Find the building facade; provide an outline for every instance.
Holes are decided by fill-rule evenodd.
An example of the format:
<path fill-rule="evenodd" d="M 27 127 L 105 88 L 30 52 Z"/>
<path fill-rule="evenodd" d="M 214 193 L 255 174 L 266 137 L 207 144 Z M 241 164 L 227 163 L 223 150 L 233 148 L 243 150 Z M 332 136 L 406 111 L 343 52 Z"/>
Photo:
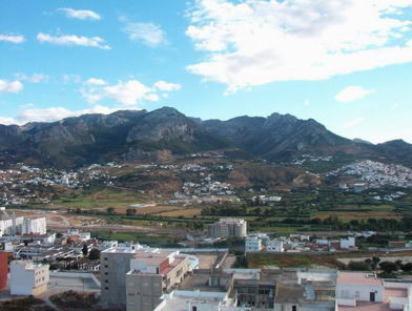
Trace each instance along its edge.
<path fill-rule="evenodd" d="M 49 265 L 36 264 L 31 261 L 25 260 L 16 260 L 11 262 L 10 267 L 10 293 L 13 295 L 31 295 L 36 296 L 42 294 L 47 291 L 47 285 L 49 281 Z"/>
<path fill-rule="evenodd" d="M 244 219 L 238 218 L 221 218 L 218 222 L 208 225 L 208 235 L 213 238 L 225 238 L 223 239 L 232 238 L 245 238 L 247 235 L 247 223 Z"/>
<path fill-rule="evenodd" d="M 127 302 L 126 295 L 126 275 L 130 270 L 130 262 L 136 252 L 137 252 L 138 246 L 132 246 L 128 247 L 118 247 L 107 249 L 101 252 L 101 259 L 100 257 L 101 266 L 100 270 L 101 276 L 101 297 L 102 305 L 107 308 L 116 308 L 125 310 Z"/>
<path fill-rule="evenodd" d="M 45 235 L 47 232 L 47 227 L 46 218 L 44 217 L 39 217 L 33 218 L 25 217 L 23 221 L 22 228 L 22 234 L 33 235 Z"/>
<path fill-rule="evenodd" d="M 412 281 L 404 280 L 393 280 L 379 279 L 374 273 L 354 272 L 339 272 L 337 281 L 336 292 L 336 310 L 340 311 L 370 310 L 393 311 L 397 310 L 408 311 L 412 310 Z"/>
<path fill-rule="evenodd" d="M 153 311 L 161 302 L 161 296 L 169 291 L 174 287 L 181 283 L 190 270 L 189 256 L 179 254 L 178 252 L 173 252 L 154 250 L 152 251 L 142 250 L 131 259 L 131 269 L 126 276 L 127 308 L 128 311 L 140 310 L 138 311 Z"/>

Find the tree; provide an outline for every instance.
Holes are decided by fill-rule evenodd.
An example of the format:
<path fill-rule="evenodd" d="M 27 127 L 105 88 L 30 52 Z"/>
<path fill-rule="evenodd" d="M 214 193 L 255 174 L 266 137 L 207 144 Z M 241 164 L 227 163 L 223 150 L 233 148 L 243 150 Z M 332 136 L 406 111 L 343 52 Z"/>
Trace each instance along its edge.
<path fill-rule="evenodd" d="M 126 215 L 128 216 L 132 216 L 136 215 L 136 209 L 134 208 L 130 208 L 126 209 Z"/>
<path fill-rule="evenodd" d="M 94 248 L 90 251 L 89 255 L 89 259 L 92 260 L 96 260 L 100 258 L 100 250 L 99 250 L 95 248 Z"/>
<path fill-rule="evenodd" d="M 88 247 L 84 242 L 82 249 L 83 256 L 86 257 L 88 253 Z"/>
<path fill-rule="evenodd" d="M 348 265 L 348 269 L 354 271 L 370 271 L 370 267 L 368 263 L 360 261 L 350 261 Z"/>
<path fill-rule="evenodd" d="M 407 272 L 411 272 L 412 270 L 412 263 L 409 262 L 404 264 L 401 267 L 402 271 Z"/>
<path fill-rule="evenodd" d="M 379 263 L 380 268 L 387 274 L 390 274 L 398 270 L 398 268 L 397 264 L 392 262 L 386 261 Z"/>

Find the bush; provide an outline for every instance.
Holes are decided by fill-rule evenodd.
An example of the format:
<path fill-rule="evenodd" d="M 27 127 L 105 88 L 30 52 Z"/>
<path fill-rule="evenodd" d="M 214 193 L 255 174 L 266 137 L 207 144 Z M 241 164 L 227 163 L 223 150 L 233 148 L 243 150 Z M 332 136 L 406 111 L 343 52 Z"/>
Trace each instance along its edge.
<path fill-rule="evenodd" d="M 386 261 L 379 263 L 380 268 L 382 269 L 384 273 L 388 274 L 392 274 L 393 272 L 398 271 L 398 265 L 395 263 L 387 261 Z"/>
<path fill-rule="evenodd" d="M 404 263 L 401 267 L 402 271 L 407 272 L 411 272 L 412 270 L 412 263 L 406 263 L 405 265 Z"/>
<path fill-rule="evenodd" d="M 349 270 L 354 271 L 370 271 L 371 269 L 370 265 L 366 262 L 358 261 L 350 261 L 347 267 Z"/>
<path fill-rule="evenodd" d="M 98 260 L 100 257 L 100 250 L 99 250 L 95 248 L 93 248 L 90 252 L 88 258 L 91 260 Z"/>

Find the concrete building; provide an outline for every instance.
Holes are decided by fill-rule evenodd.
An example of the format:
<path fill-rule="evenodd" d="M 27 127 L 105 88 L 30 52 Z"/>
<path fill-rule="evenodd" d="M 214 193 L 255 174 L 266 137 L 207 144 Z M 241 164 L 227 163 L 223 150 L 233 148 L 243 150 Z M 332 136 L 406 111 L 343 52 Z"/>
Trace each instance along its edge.
<path fill-rule="evenodd" d="M 169 294 L 163 295 L 162 301 L 154 311 L 210 311 L 214 310 L 227 311 L 270 311 L 335 311 L 335 297 L 336 271 L 332 270 L 325 271 L 311 270 L 298 270 L 290 269 L 286 270 L 274 269 L 225 269 L 221 270 L 207 271 L 200 270 L 193 273 L 178 290 L 173 291 Z"/>
<path fill-rule="evenodd" d="M 126 295 L 126 275 L 130 270 L 130 264 L 131 260 L 141 247 L 142 246 L 136 245 L 137 246 L 123 247 L 116 247 L 107 249 L 101 252 L 101 256 L 100 260 L 101 264 L 101 297 L 102 305 L 107 308 L 116 308 L 125 310 L 127 302 Z"/>
<path fill-rule="evenodd" d="M 266 247 L 266 251 L 269 252 L 284 252 L 284 241 L 275 239 L 269 241 Z"/>
<path fill-rule="evenodd" d="M 185 277 L 190 270 L 190 266 L 189 256 L 180 254 L 176 251 L 142 250 L 135 254 L 131 260 L 130 266 L 131 270 L 127 273 L 126 278 L 127 308 L 128 311 L 153 311 L 161 302 L 161 296 L 168 292 L 182 282 Z"/>
<path fill-rule="evenodd" d="M 47 286 L 49 279 L 49 265 L 36 264 L 31 261 L 25 260 L 16 260 L 11 262 L 10 267 L 10 293 L 13 295 L 34 295 L 34 296 L 42 294 L 47 291 Z"/>
<path fill-rule="evenodd" d="M 32 217 L 34 218 L 29 217 L 25 217 L 23 221 L 22 228 L 22 234 L 25 235 L 45 235 L 47 232 L 47 227 L 46 218 L 44 217 Z"/>
<path fill-rule="evenodd" d="M 213 238 L 225 238 L 223 239 L 232 238 L 245 238 L 247 235 L 247 223 L 244 219 L 238 218 L 222 218 L 217 222 L 208 226 L 208 235 Z"/>
<path fill-rule="evenodd" d="M 231 311 L 238 310 L 238 308 L 232 306 L 232 302 L 229 298 L 227 293 L 223 292 L 212 292 L 190 291 L 185 291 L 177 290 L 165 295 L 163 300 L 153 311 L 203 311 L 230 310 L 226 308 L 230 308 Z"/>
<path fill-rule="evenodd" d="M 73 240 L 85 242 L 91 239 L 91 233 L 89 232 L 84 232 L 78 229 L 70 228 L 72 229 L 68 229 L 66 233 L 63 235 L 67 238 Z"/>
<path fill-rule="evenodd" d="M 408 311 L 412 310 L 412 281 L 404 280 L 389 280 L 379 279 L 374 273 L 350 272 L 339 272 L 337 281 L 336 292 L 336 311 L 345 311 L 366 310 L 393 311 L 397 310 Z"/>
<path fill-rule="evenodd" d="M 284 246 L 285 242 L 281 239 L 270 239 L 268 235 L 263 233 L 257 233 L 249 235 L 248 235 L 245 240 L 245 251 L 246 253 L 251 252 L 259 252 L 263 250 L 267 251 L 268 252 L 284 252 L 285 248 Z"/>
<path fill-rule="evenodd" d="M 252 235 L 253 236 L 247 236 L 245 242 L 245 251 L 246 253 L 251 252 L 259 252 L 263 249 L 263 245 L 262 240 L 260 237 Z"/>
<path fill-rule="evenodd" d="M 9 235 L 20 234 L 22 230 L 23 221 L 23 217 L 17 217 L 14 213 L 10 214 L 6 211 L 5 207 L 0 207 L 0 238 L 4 235 Z"/>
<path fill-rule="evenodd" d="M 293 272 L 283 272 L 281 277 L 276 284 L 276 289 L 274 301 L 274 311 L 335 311 L 335 301 L 336 271 L 332 270 L 300 270 Z"/>

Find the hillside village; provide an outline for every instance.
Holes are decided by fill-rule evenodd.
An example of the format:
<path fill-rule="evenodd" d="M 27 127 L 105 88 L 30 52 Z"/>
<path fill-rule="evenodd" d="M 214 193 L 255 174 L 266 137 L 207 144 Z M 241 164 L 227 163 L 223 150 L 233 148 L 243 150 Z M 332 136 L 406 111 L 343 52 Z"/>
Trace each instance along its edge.
<path fill-rule="evenodd" d="M 242 185 L 243 181 L 231 184 L 231 176 L 238 176 L 237 165 L 221 157 L 194 154 L 191 160 L 168 164 L 137 164 L 128 163 L 118 164 L 114 163 L 96 164 L 74 170 L 64 170 L 34 167 L 23 164 L 15 165 L 7 169 L 0 170 L 0 187 L 2 194 L 0 201 L 5 205 L 22 205 L 36 203 L 48 204 L 57 196 L 94 187 L 124 187 L 128 183 L 125 178 L 131 174 L 144 177 L 148 182 L 156 180 L 159 174 L 173 178 L 174 182 L 164 187 L 150 189 L 166 199 L 165 203 L 187 205 L 208 203 L 229 202 L 235 203 L 240 201 L 239 193 L 249 191 L 251 201 L 278 202 L 279 192 L 269 193 L 260 187 L 254 187 L 253 183 L 246 188 Z M 347 190 L 359 192 L 369 189 L 379 189 L 387 187 L 412 188 L 412 169 L 399 165 L 393 165 L 367 160 L 343 166 L 339 169 L 323 174 L 316 174 L 326 182 L 333 181 L 337 190 Z M 378 200 L 395 200 L 405 195 L 402 191 L 391 191 L 379 197 L 373 196 Z M 136 191 L 147 191 L 143 183 L 133 186 Z M 202 163 L 194 159 L 203 157 L 214 161 Z M 296 185 L 286 183 L 285 186 L 294 189 Z"/>

